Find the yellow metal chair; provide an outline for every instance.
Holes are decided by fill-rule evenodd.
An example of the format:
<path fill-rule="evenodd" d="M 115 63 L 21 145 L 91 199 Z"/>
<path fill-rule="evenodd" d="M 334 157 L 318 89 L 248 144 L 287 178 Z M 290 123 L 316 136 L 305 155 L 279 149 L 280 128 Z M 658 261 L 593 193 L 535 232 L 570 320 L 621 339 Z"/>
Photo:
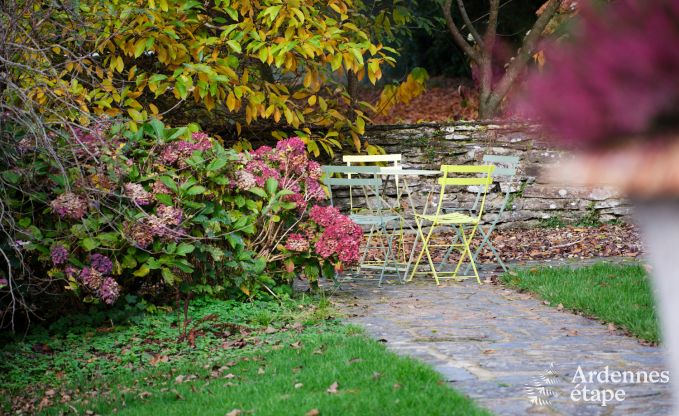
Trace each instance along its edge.
<path fill-rule="evenodd" d="M 434 214 L 416 215 L 416 222 L 420 239 L 424 244 L 418 256 L 408 280 L 412 280 L 422 258 L 426 254 L 431 271 L 438 286 L 442 278 L 459 279 L 475 277 L 479 284 L 481 283 L 474 259 L 470 249 L 470 244 L 477 230 L 483 211 L 488 190 L 493 181 L 491 176 L 496 166 L 442 165 L 441 170 L 443 175 L 438 181 L 440 188 L 439 200 Z M 468 211 L 446 213 L 444 207 L 446 187 L 475 187 L 474 192 L 478 191 L 481 198 L 474 214 L 463 213 Z M 453 271 L 437 271 L 431 253 L 430 249 L 435 247 L 456 248 L 460 253 L 460 257 Z M 461 242 L 457 243 L 457 237 L 449 244 L 430 244 L 434 230 L 442 226 L 450 226 L 456 229 L 457 233 L 460 237 Z M 465 276 L 457 275 L 465 258 L 468 258 L 474 274 Z M 429 222 L 430 226 L 428 233 L 424 235 L 423 228 Z"/>

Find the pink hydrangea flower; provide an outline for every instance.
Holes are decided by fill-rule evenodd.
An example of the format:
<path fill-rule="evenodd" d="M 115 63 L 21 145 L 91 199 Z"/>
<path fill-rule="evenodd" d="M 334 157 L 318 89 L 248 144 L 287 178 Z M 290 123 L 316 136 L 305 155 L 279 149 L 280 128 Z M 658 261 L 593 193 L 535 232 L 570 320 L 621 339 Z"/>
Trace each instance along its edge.
<path fill-rule="evenodd" d="M 310 217 L 314 222 L 323 227 L 328 227 L 334 223 L 337 217 L 342 216 L 339 210 L 332 206 L 323 206 L 315 205 L 310 212 Z"/>
<path fill-rule="evenodd" d="M 292 233 L 288 236 L 285 248 L 288 250 L 298 252 L 306 252 L 309 248 L 309 241 L 301 234 Z"/>
<path fill-rule="evenodd" d="M 318 206 L 313 206 L 310 213 L 311 219 L 319 225 L 325 228 L 322 232 L 315 246 L 315 250 L 321 257 L 326 258 L 336 254 L 339 260 L 347 264 L 355 263 L 359 259 L 360 253 L 360 245 L 363 233 L 361 227 L 356 224 L 348 217 L 341 214 L 337 208 L 329 206 L 324 207 Z"/>

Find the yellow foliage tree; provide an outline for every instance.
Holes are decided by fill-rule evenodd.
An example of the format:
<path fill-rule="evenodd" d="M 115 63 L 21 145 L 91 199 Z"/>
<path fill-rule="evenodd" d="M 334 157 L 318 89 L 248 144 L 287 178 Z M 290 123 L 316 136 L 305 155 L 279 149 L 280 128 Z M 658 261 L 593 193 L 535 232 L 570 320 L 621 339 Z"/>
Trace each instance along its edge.
<path fill-rule="evenodd" d="M 23 23 L 29 36 L 40 33 L 40 44 L 49 49 L 24 50 L 18 62 L 37 70 L 14 74 L 29 99 L 45 110 L 53 111 L 56 105 L 70 119 L 87 123 L 87 115 L 128 116 L 132 128 L 150 117 L 166 118 L 177 114 L 188 107 L 199 105 L 210 111 L 218 110 L 224 113 L 238 135 L 244 127 L 265 121 L 267 126 L 295 131 L 300 135 L 314 138 L 307 141 L 308 149 L 318 155 L 322 149 L 329 153 L 339 144 L 340 132 L 347 132 L 357 149 L 368 118 L 365 105 L 352 105 L 343 82 L 349 70 L 374 84 L 381 78 L 383 65 L 394 63 L 395 50 L 370 40 L 369 33 L 352 22 L 356 12 L 351 0 L 215 0 L 204 2 L 189 0 L 81 0 L 76 9 L 52 12 L 47 20 L 39 21 L 29 14 L 24 16 Z M 47 0 L 16 3 L 35 12 L 49 8 Z M 14 40 L 27 43 L 28 38 Z"/>

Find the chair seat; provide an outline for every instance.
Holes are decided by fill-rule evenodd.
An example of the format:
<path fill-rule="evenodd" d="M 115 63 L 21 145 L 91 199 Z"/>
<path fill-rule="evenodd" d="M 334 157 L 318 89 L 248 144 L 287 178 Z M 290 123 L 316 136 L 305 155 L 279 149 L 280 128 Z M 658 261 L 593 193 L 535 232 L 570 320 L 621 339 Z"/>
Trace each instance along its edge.
<path fill-rule="evenodd" d="M 478 218 L 473 217 L 458 212 L 449 213 L 436 215 L 417 215 L 418 218 L 421 218 L 434 223 L 441 224 L 478 224 Z"/>
<path fill-rule="evenodd" d="M 382 225 L 399 219 L 399 217 L 394 215 L 387 215 L 381 216 L 361 214 L 353 214 L 349 216 L 352 221 L 359 225 Z"/>

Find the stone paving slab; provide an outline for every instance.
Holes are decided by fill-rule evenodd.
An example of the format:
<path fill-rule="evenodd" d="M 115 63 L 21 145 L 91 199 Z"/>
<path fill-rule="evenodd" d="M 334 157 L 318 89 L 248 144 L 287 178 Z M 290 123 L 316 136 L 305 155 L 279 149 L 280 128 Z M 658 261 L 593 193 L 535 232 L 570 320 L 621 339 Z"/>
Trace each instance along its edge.
<path fill-rule="evenodd" d="M 573 383 L 579 365 L 586 377 L 589 371 L 617 371 L 646 372 L 665 371 L 663 348 L 644 345 L 634 338 L 611 332 L 603 323 L 545 305 L 531 296 L 491 284 L 479 285 L 473 280 L 436 286 L 433 281 L 424 278 L 406 285 L 389 284 L 379 289 L 375 282 L 344 283 L 335 295 L 334 301 L 347 315 L 350 321 L 364 327 L 372 337 L 386 341 L 386 345 L 395 352 L 416 358 L 433 366 L 451 386 L 473 398 L 482 406 L 499 415 L 669 415 L 671 403 L 670 385 L 666 383 L 622 383 L 618 381 Z M 574 401 L 585 386 L 590 400 L 601 393 L 591 393 L 595 390 L 625 391 L 624 401 L 611 400 L 603 407 L 601 402 Z"/>

